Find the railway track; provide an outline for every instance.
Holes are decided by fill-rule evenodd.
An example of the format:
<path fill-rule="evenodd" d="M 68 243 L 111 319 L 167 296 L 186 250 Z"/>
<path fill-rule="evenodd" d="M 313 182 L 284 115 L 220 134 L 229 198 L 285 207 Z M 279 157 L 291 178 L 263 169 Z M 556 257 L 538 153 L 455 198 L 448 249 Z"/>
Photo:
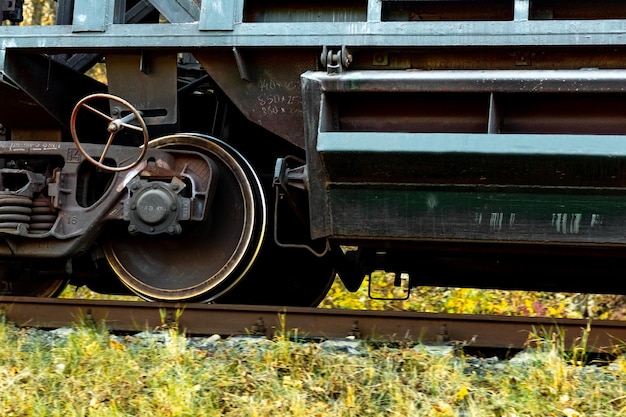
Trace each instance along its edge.
<path fill-rule="evenodd" d="M 590 321 L 581 319 L 566 319 L 446 314 L 385 311 L 364 311 L 268 306 L 151 303 L 145 302 L 18 297 L 0 297 L 0 307 L 5 320 L 21 327 L 55 328 L 74 325 L 82 321 L 103 322 L 112 332 L 132 332 L 149 330 L 165 326 L 176 326 L 188 335 L 207 335 L 218 334 L 223 336 L 256 335 L 274 336 L 278 332 L 287 332 L 292 337 L 318 339 L 344 338 L 350 336 L 363 339 L 400 342 L 443 343 L 471 345 L 472 349 L 501 349 L 518 350 L 526 347 L 531 335 L 549 336 L 554 334 L 561 338 L 565 347 L 579 345 L 583 336 L 587 338 L 586 348 L 588 352 L 609 353 L 620 351 L 626 338 L 626 321 Z"/>

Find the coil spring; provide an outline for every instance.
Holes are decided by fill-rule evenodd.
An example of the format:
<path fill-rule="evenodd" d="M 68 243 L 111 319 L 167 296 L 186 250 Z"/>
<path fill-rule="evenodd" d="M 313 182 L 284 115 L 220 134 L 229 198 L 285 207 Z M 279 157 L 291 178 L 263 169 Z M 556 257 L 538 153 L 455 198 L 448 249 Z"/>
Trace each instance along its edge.
<path fill-rule="evenodd" d="M 57 218 L 57 215 L 50 205 L 48 199 L 42 195 L 38 195 L 33 201 L 32 215 L 30 221 L 30 233 L 37 234 L 42 234 L 51 230 Z"/>
<path fill-rule="evenodd" d="M 28 230 L 31 217 L 33 201 L 30 197 L 13 194 L 0 193 L 0 230 L 5 231 L 15 231 L 21 228 Z"/>

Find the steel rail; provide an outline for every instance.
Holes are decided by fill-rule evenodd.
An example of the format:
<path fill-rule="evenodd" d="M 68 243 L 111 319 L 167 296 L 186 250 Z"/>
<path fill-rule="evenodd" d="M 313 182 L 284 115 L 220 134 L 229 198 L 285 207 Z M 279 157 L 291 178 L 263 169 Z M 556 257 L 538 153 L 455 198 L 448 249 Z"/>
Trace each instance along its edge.
<path fill-rule="evenodd" d="M 483 315 L 442 314 L 397 311 L 365 311 L 294 307 L 156 303 L 121 301 L 35 298 L 19 297 L 0 297 L 0 307 L 7 321 L 21 327 L 55 328 L 75 325 L 87 321 L 105 324 L 110 331 L 131 332 L 150 330 L 165 326 L 176 326 L 189 335 L 212 335 L 232 336 L 254 334 L 272 337 L 278 334 L 286 334 L 292 337 L 326 339 L 354 336 L 368 340 L 457 343 L 462 344 L 471 343 L 472 347 L 522 349 L 534 338 L 557 338 L 565 348 L 583 345 L 588 352 L 616 352 L 626 340 L 626 321 L 591 321 L 583 319 L 561 319 Z"/>

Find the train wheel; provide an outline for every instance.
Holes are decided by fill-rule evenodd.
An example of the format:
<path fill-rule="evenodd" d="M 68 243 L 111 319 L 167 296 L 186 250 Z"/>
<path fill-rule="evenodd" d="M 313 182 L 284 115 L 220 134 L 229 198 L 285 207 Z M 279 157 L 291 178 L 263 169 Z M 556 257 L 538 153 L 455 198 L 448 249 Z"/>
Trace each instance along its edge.
<path fill-rule="evenodd" d="M 234 288 L 217 301 L 221 303 L 232 304 L 257 304 L 311 307 L 317 306 L 323 299 L 334 281 L 335 273 L 332 265 L 327 258 L 319 258 L 304 249 L 281 248 L 268 238 L 259 258 L 248 275 Z"/>
<path fill-rule="evenodd" d="M 176 134 L 152 140 L 149 145 L 155 148 L 189 150 L 205 154 L 218 165 L 219 178 L 208 220 L 196 223 L 186 228 L 179 237 L 130 236 L 126 234 L 110 237 L 104 245 L 105 255 L 111 267 L 123 283 L 140 296 L 149 300 L 178 301 L 210 301 L 227 291 L 239 281 L 249 269 L 257 256 L 265 234 L 267 214 L 265 199 L 259 179 L 245 159 L 234 149 L 227 144 L 209 136 L 185 134 Z"/>
<path fill-rule="evenodd" d="M 217 301 L 221 303 L 238 304 L 257 304 L 292 306 L 315 307 L 322 301 L 334 281 L 335 275 L 332 252 L 326 251 L 324 242 L 317 242 L 313 251 L 319 254 L 326 252 L 324 256 L 317 256 L 303 247 L 278 246 L 271 235 L 265 241 L 258 258 L 251 270 L 241 282 Z M 308 242 L 310 237 L 309 229 L 287 204 L 278 204 L 274 201 L 275 216 L 270 216 L 268 230 L 274 231 L 274 222 L 278 221 L 279 241 L 285 243 Z M 277 201 L 281 199 L 275 193 Z M 307 204 L 303 199 L 300 204 Z M 269 189 L 266 195 L 271 195 Z"/>
<path fill-rule="evenodd" d="M 6 280 L 0 280 L 0 295 L 5 296 L 28 297 L 57 297 L 67 286 L 68 280 L 63 278 L 58 278 L 56 275 L 48 277 L 43 277 L 28 279 Z"/>

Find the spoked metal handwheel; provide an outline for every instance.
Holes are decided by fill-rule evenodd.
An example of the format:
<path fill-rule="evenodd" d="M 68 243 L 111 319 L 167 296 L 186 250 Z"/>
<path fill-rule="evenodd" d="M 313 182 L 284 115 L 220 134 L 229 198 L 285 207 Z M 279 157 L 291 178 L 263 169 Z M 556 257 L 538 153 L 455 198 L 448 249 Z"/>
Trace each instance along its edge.
<path fill-rule="evenodd" d="M 175 134 L 150 141 L 149 147 L 193 151 L 206 155 L 216 163 L 219 177 L 208 220 L 187 224 L 180 236 L 111 236 L 104 246 L 106 258 L 114 271 L 129 288 L 142 297 L 151 300 L 180 301 L 209 301 L 215 299 L 237 283 L 248 270 L 256 258 L 265 235 L 267 216 L 265 199 L 260 182 L 250 165 L 238 152 L 227 144 L 209 136 L 185 134 Z"/>
<path fill-rule="evenodd" d="M 73 140 L 80 153 L 91 163 L 104 170 L 113 172 L 124 171 L 136 166 L 143 158 L 146 152 L 149 138 L 147 127 L 140 112 L 128 102 L 116 96 L 103 93 L 97 93 L 85 97 L 76 104 L 73 110 L 70 121 L 70 128 Z M 77 119 L 80 111 L 87 111 L 96 115 L 108 122 L 107 129 L 109 136 L 103 151 L 98 159 L 93 158 L 83 147 L 77 133 Z M 117 134 L 126 129 L 133 130 L 142 134 L 143 144 L 141 151 L 136 159 L 130 163 L 122 166 L 115 167 L 104 164 L 106 155 Z M 115 107 L 116 113 L 119 117 L 112 117 L 106 114 L 94 107 L 93 103 L 103 99 L 118 103 Z M 122 117 L 125 112 L 127 114 Z"/>

